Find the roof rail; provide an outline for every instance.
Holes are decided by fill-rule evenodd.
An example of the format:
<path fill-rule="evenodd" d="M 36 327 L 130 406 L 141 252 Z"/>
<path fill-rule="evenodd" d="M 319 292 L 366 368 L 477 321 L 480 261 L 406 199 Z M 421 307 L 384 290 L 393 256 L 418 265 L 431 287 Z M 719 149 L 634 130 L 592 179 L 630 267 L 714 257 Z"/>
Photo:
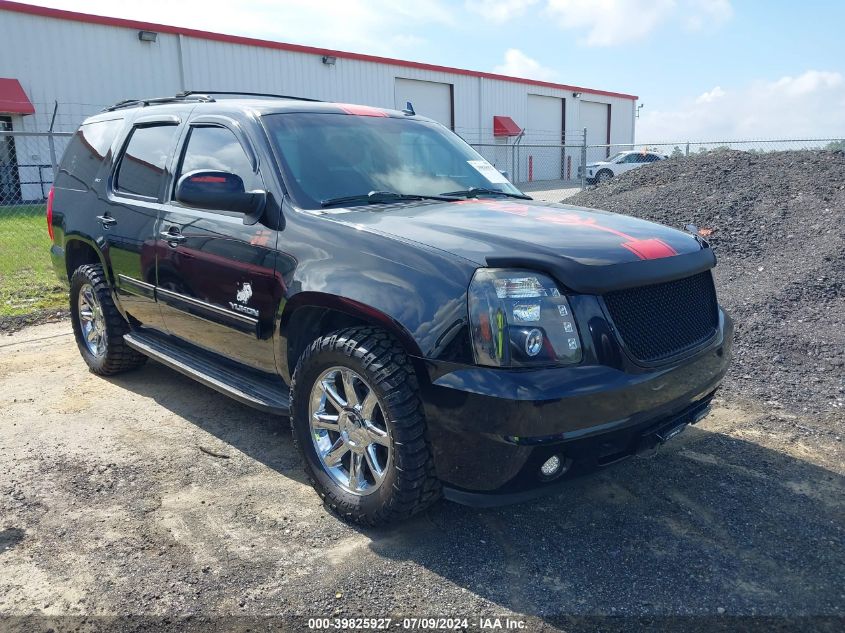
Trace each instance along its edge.
<path fill-rule="evenodd" d="M 263 97 L 285 99 L 314 102 L 321 102 L 321 100 L 311 98 L 296 96 L 268 93 L 249 92 L 239 91 L 197 90 L 187 90 L 177 94 L 177 97 L 186 97 L 197 94 L 206 95 L 230 95 L 256 97 Z"/>
<path fill-rule="evenodd" d="M 145 107 L 153 105 L 159 105 L 171 103 L 177 103 L 189 101 L 192 102 L 214 102 L 215 100 L 207 94 L 189 93 L 187 94 L 178 94 L 172 97 L 165 97 L 145 99 L 132 99 L 124 100 L 102 110 L 104 112 L 108 112 L 126 108 L 137 107 Z"/>

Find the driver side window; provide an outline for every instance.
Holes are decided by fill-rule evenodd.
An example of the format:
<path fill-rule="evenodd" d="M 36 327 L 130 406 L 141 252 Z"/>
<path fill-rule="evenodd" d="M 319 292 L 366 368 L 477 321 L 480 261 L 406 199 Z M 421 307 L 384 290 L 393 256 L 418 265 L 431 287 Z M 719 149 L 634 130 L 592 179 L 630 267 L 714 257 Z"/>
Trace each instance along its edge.
<path fill-rule="evenodd" d="M 217 170 L 235 174 L 243 180 L 245 191 L 264 188 L 260 176 L 253 171 L 251 162 L 237 138 L 231 130 L 218 126 L 194 126 L 190 130 L 180 167 L 177 174 L 176 183 L 185 174 L 198 170 Z"/>

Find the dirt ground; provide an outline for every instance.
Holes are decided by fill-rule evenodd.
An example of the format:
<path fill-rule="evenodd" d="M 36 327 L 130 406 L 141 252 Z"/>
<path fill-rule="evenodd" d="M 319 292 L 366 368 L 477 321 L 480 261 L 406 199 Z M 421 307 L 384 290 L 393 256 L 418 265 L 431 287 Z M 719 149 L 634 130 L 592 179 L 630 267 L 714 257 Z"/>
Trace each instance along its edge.
<path fill-rule="evenodd" d="M 284 419 L 256 413 L 152 361 L 140 370 L 108 380 L 89 374 L 77 352 L 67 320 L 0 337 L 0 623 L 13 629 L 19 615 L 73 616 L 146 615 L 166 621 L 185 616 L 472 616 L 512 615 L 525 621 L 527 630 L 571 630 L 578 616 L 691 617 L 690 622 L 728 621 L 734 616 L 835 616 L 839 620 L 796 620 L 804 630 L 816 624 L 825 630 L 845 617 L 845 471 L 842 440 L 832 427 L 816 419 L 758 410 L 750 403 L 717 401 L 714 413 L 649 459 L 633 459 L 597 475 L 571 482 L 561 495 L 515 506 L 480 510 L 443 502 L 418 518 L 388 530 L 351 528 L 326 512 L 305 480 Z"/>

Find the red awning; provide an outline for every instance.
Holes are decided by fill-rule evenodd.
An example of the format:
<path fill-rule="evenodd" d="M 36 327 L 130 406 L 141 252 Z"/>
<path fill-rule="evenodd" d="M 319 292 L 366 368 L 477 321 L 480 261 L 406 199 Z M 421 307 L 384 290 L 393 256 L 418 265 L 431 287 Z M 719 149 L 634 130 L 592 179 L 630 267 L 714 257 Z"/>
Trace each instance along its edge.
<path fill-rule="evenodd" d="M 36 113 L 34 107 L 17 79 L 7 78 L 0 78 L 0 113 L 10 113 L 27 115 Z"/>
<path fill-rule="evenodd" d="M 521 128 L 513 121 L 513 119 L 507 116 L 493 116 L 493 130 L 494 136 L 517 136 L 522 132 Z"/>

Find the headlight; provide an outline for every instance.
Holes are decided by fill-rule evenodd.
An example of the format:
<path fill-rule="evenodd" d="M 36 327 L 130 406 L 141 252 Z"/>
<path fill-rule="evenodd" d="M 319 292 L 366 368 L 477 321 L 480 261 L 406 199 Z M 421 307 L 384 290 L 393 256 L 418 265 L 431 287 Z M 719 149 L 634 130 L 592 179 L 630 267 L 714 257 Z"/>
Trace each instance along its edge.
<path fill-rule="evenodd" d="M 469 315 L 475 362 L 480 365 L 497 366 L 528 366 L 578 363 L 581 359 L 581 345 L 570 306 L 565 296 L 561 295 L 555 282 L 545 275 L 530 271 L 498 269 L 478 269 L 469 287 Z"/>

